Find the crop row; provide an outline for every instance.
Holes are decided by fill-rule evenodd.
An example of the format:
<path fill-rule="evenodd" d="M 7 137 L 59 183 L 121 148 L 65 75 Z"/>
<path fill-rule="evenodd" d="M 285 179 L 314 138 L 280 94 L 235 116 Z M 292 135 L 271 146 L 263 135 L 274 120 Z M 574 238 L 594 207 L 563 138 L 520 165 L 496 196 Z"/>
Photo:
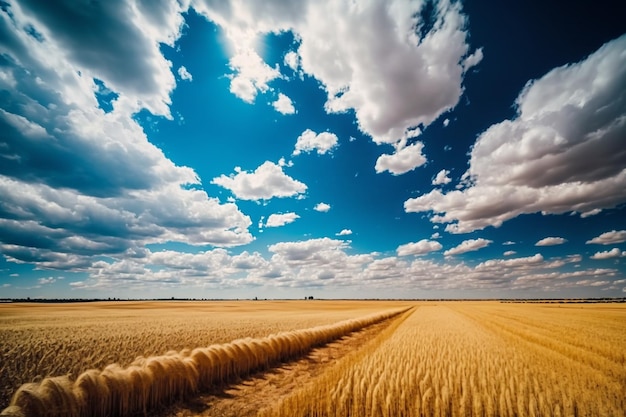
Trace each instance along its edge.
<path fill-rule="evenodd" d="M 189 348 L 225 343 L 244 337 L 258 338 L 277 333 L 328 324 L 373 313 L 398 306 L 390 303 L 380 304 L 352 302 L 336 303 L 317 300 L 313 302 L 294 301 L 290 302 L 189 302 L 179 305 L 173 302 L 132 302 L 49 305 L 0 305 L 0 405 L 0 409 L 7 406 L 17 387 L 24 383 L 42 379 L 50 376 L 69 375 L 76 377 L 89 368 L 101 369 L 115 362 L 126 368 L 139 356 L 148 357 Z"/>
<path fill-rule="evenodd" d="M 394 310 L 340 322 L 335 324 L 281 333 L 258 339 L 240 339 L 229 343 L 191 350 L 187 349 L 162 356 L 139 358 L 127 368 L 112 364 L 101 370 L 90 370 L 83 373 L 75 380 L 67 376 L 45 378 L 40 382 L 23 384 L 16 392 L 9 407 L 2 412 L 0 416 L 74 417 L 83 416 L 124 416 L 141 412 L 146 414 L 148 410 L 179 400 L 199 391 L 274 364 L 300 355 L 315 346 L 323 344 L 354 331 L 390 318 L 405 310 Z"/>
<path fill-rule="evenodd" d="M 625 387 L 622 381 L 625 369 L 617 360 L 612 367 L 593 368 L 592 364 L 606 364 L 607 357 L 590 350 L 584 351 L 593 358 L 584 358 L 579 346 L 559 345 L 559 334 L 555 333 L 552 340 L 544 340 L 543 330 L 532 331 L 532 319 L 520 322 L 495 315 L 491 305 L 459 303 L 442 306 L 421 306 L 384 341 L 366 347 L 361 354 L 346 357 L 309 384 L 260 414 L 264 417 L 319 417 L 374 416 L 388 417 L 446 416 L 454 417 L 483 416 L 501 417 L 526 416 L 611 416 L 624 415 L 626 410 Z M 606 328 L 606 340 L 614 341 L 626 328 L 623 322 L 621 326 Z M 553 311 L 559 321 L 568 322 L 569 313 Z M 609 348 L 605 347 L 597 351 L 607 352 L 626 348 L 620 343 Z M 585 337 L 585 328 L 593 335 L 595 326 L 581 327 L 579 336 Z M 526 314 L 531 317 L 537 307 L 528 307 Z M 604 343 L 601 338 L 596 343 Z"/>

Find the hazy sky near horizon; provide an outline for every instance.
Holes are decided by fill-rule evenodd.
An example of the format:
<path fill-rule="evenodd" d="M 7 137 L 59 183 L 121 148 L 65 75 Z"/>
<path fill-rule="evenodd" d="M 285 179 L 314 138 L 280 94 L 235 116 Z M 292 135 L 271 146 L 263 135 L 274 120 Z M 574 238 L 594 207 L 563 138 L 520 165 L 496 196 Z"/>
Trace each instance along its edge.
<path fill-rule="evenodd" d="M 311 295 L 324 298 L 626 297 L 626 5 L 621 1 L 578 2 L 388 1 L 122 0 L 94 2 L 20 0 L 0 3 L 0 297 L 82 297 L 299 298 Z"/>

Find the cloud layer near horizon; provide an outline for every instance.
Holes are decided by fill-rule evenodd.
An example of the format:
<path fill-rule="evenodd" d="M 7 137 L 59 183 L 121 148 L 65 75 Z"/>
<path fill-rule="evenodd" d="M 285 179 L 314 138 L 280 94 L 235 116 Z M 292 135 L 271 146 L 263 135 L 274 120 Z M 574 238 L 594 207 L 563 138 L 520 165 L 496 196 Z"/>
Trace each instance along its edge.
<path fill-rule="evenodd" d="M 78 288 L 105 288 L 117 282 L 136 289 L 152 286 L 170 288 L 183 284 L 189 287 L 224 289 L 270 286 L 274 288 L 327 288 L 346 289 L 362 286 L 379 291 L 393 287 L 432 291 L 455 290 L 474 290 L 491 291 L 499 289 L 554 291 L 594 285 L 611 288 L 611 281 L 617 274 L 617 270 L 604 268 L 563 271 L 562 267 L 580 262 L 580 255 L 546 260 L 541 254 L 513 259 L 494 259 L 472 266 L 462 261 L 440 262 L 418 258 L 407 260 L 406 255 L 424 253 L 437 249 L 436 242 L 420 242 L 399 248 L 399 257 L 370 254 L 349 255 L 349 242 L 326 238 L 282 242 L 269 246 L 270 257 L 265 257 L 256 252 L 232 255 L 222 248 L 193 254 L 173 251 L 145 252 L 142 256 L 113 263 L 99 262 L 89 268 L 90 279 L 73 284 Z M 482 242 L 463 245 L 463 252 L 472 245 L 474 251 Z"/>

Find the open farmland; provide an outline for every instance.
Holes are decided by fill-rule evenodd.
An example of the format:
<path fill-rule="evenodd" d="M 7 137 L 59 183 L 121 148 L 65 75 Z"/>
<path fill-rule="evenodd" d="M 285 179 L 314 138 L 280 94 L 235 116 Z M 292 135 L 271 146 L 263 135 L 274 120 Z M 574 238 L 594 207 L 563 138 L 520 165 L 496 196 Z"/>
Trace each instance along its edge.
<path fill-rule="evenodd" d="M 320 378 L 261 414 L 265 417 L 274 416 L 624 416 L 626 407 L 626 308 L 609 305 L 580 306 L 526 305 L 466 302 L 423 305 L 409 315 L 403 323 L 362 350 L 341 360 Z"/>
<path fill-rule="evenodd" d="M 167 352 L 226 343 L 241 338 L 258 338 L 276 333 L 334 323 L 343 320 L 360 317 L 405 303 L 393 303 L 379 304 L 363 302 L 346 302 L 262 301 L 168 302 L 119 302 L 55 304 L 0 304 L 0 356 L 2 360 L 0 367 L 0 409 L 7 406 L 11 395 L 20 384 L 47 377 L 70 374 L 75 377 L 84 371 L 92 368 L 101 369 L 115 362 L 124 368 L 140 356 L 146 357 L 165 354 Z"/>
<path fill-rule="evenodd" d="M 424 302 L 296 301 L 289 302 L 105 303 L 58 305 L 0 305 L 1 314 L 3 409 L 20 384 L 37 381 L 20 387 L 12 405 L 1 415 L 129 415 L 158 412 L 160 416 L 220 415 L 303 416 L 446 416 L 596 415 L 623 416 L 626 409 L 626 307 L 615 304 L 580 305 L 508 304 L 493 302 Z"/>

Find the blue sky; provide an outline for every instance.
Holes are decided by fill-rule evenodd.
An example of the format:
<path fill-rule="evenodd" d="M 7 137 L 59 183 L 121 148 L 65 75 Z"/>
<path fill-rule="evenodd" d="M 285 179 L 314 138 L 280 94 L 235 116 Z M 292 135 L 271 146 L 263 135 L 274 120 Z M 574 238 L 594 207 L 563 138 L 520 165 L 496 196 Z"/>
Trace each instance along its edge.
<path fill-rule="evenodd" d="M 624 297 L 626 293 L 626 31 L 621 2 L 602 0 L 591 7 L 565 2 L 525 2 L 521 4 L 433 1 L 156 1 L 122 0 L 78 6 L 72 1 L 40 1 L 0 2 L 0 297 L 127 298 L 180 297 L 205 298 L 325 298 Z"/>

